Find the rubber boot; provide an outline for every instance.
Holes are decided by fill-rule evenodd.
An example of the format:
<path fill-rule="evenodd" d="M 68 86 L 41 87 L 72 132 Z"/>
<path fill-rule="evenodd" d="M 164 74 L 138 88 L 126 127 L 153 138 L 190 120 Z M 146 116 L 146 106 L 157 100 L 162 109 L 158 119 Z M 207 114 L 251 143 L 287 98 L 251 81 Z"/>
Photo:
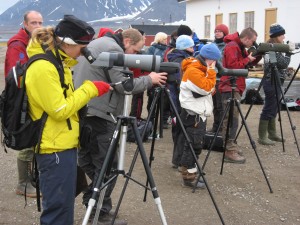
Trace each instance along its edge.
<path fill-rule="evenodd" d="M 268 120 L 264 120 L 260 119 L 259 124 L 258 133 L 259 137 L 258 139 L 258 143 L 264 145 L 275 145 L 275 143 L 273 141 L 268 138 L 267 137 L 268 128 L 270 121 Z"/>
<path fill-rule="evenodd" d="M 274 118 L 270 120 L 268 126 L 268 134 L 269 132 L 268 138 L 273 141 L 280 142 L 282 142 L 282 138 L 277 135 L 276 130 L 276 125 L 275 118 Z M 285 141 L 284 138 L 283 141 Z"/>
<path fill-rule="evenodd" d="M 18 184 L 16 190 L 16 194 L 19 195 L 25 195 L 25 190 L 26 192 L 26 197 L 36 198 L 36 190 L 32 185 L 30 179 L 30 172 L 31 162 L 25 161 L 23 161 L 19 159 L 17 159 L 18 175 L 19 176 L 18 180 Z"/>

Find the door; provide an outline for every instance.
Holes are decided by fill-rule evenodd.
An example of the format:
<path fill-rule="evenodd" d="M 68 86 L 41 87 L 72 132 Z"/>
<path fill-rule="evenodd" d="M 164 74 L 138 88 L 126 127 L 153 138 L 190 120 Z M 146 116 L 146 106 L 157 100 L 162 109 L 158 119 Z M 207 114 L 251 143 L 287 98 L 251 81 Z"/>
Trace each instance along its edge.
<path fill-rule="evenodd" d="M 215 25 L 216 26 L 223 23 L 223 14 L 216 14 Z"/>
<path fill-rule="evenodd" d="M 269 33 L 270 25 L 277 22 L 277 8 L 274 8 L 270 9 L 266 9 L 265 12 L 265 40 L 266 42 L 269 38 Z"/>

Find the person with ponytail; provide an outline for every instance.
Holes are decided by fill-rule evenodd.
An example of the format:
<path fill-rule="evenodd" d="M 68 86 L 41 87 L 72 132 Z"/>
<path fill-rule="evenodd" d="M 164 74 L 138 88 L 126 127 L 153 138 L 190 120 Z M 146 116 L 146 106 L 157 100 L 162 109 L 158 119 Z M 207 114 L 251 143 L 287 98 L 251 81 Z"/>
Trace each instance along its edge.
<path fill-rule="evenodd" d="M 74 224 L 74 210 L 77 170 L 77 149 L 79 146 L 79 118 L 78 111 L 83 107 L 93 98 L 107 93 L 110 89 L 110 85 L 102 81 L 86 81 L 79 87 L 75 91 L 73 83 L 71 69 L 77 62 L 76 58 L 81 55 L 81 51 L 93 38 L 95 33 L 93 28 L 88 24 L 72 15 L 65 15 L 55 28 L 51 27 L 43 27 L 35 29 L 32 34 L 32 38 L 27 48 L 27 52 L 29 57 L 42 53 L 45 53 L 53 56 L 63 71 L 64 77 L 64 84 L 62 85 L 57 67 L 52 62 L 42 59 L 37 60 L 30 65 L 27 71 L 25 82 L 29 105 L 29 112 L 32 119 L 36 120 L 40 118 L 45 111 L 48 115 L 43 129 L 39 151 L 35 153 L 39 174 L 41 195 L 43 196 L 42 203 L 43 211 L 40 218 L 40 224 L 47 225 L 70 225 Z"/>

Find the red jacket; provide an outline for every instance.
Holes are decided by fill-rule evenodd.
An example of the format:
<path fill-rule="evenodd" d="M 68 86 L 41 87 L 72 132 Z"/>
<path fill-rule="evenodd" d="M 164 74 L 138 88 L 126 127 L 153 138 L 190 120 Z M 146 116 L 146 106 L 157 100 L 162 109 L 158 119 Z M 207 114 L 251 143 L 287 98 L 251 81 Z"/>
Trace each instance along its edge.
<path fill-rule="evenodd" d="M 248 53 L 243 45 L 240 40 L 238 32 L 231 34 L 225 36 L 224 41 L 226 45 L 224 49 L 223 61 L 223 66 L 224 68 L 233 69 L 245 69 L 246 67 L 250 62 L 250 61 L 248 57 Z M 219 90 L 221 93 L 226 92 L 231 92 L 230 76 L 222 76 L 220 79 Z M 235 91 L 237 91 L 242 95 L 243 91 L 244 91 L 246 86 L 245 81 L 245 77 L 236 77 L 236 87 Z M 261 57 L 257 57 L 257 59 L 251 63 L 251 65 L 255 65 L 256 64 L 260 61 Z"/>
<path fill-rule="evenodd" d="M 15 65 L 17 61 L 21 61 L 22 64 L 28 61 L 28 57 L 27 55 L 26 48 L 28 44 L 30 38 L 27 32 L 22 28 L 18 31 L 18 33 L 17 34 L 10 38 L 7 44 L 7 48 L 5 62 L 5 77 L 6 77 L 10 69 Z"/>

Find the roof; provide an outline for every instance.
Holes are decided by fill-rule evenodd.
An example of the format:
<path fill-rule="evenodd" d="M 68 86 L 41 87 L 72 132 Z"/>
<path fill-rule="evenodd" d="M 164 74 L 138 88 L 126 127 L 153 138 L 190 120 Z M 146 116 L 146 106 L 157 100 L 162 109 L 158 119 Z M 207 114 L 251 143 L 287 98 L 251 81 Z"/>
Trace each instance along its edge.
<path fill-rule="evenodd" d="M 163 32 L 169 35 L 171 35 L 172 32 L 178 29 L 179 25 L 130 25 L 131 29 L 132 28 L 138 29 L 144 31 L 146 35 L 155 35 L 159 32 Z"/>

